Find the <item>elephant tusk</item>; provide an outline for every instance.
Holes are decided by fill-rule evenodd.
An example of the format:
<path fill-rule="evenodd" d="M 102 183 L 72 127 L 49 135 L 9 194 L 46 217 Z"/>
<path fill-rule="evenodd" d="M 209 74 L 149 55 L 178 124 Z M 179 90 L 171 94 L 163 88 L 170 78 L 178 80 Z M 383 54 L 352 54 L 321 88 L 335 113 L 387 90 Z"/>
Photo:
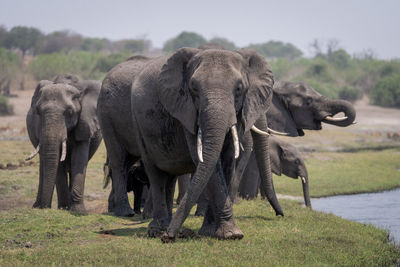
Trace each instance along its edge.
<path fill-rule="evenodd" d="M 64 140 L 62 144 L 62 152 L 60 160 L 60 162 L 63 162 L 65 160 L 67 151 L 67 147 L 66 140 Z"/>
<path fill-rule="evenodd" d="M 197 140 L 197 152 L 198 158 L 200 162 L 203 162 L 202 145 L 202 133 L 200 128 L 198 129 Z"/>
<path fill-rule="evenodd" d="M 231 128 L 232 135 L 234 144 L 234 154 L 236 160 L 238 158 L 240 154 L 239 145 L 239 139 L 238 137 L 236 125 L 233 125 Z"/>
<path fill-rule="evenodd" d="M 305 185 L 306 181 L 305 177 L 302 176 L 301 178 L 303 183 L 304 183 Z"/>
<path fill-rule="evenodd" d="M 267 127 L 268 131 L 268 133 L 276 135 L 284 136 L 288 136 L 289 135 L 288 133 L 280 132 L 274 130 L 269 128 L 270 127 Z"/>
<path fill-rule="evenodd" d="M 28 161 L 34 158 L 39 152 L 40 148 L 40 144 L 38 144 L 38 145 L 31 155 L 24 160 L 27 161 Z"/>
<path fill-rule="evenodd" d="M 343 121 L 347 119 L 348 117 L 346 116 L 338 118 L 335 118 L 330 116 L 326 116 L 324 119 L 328 121 L 337 122 Z"/>
<path fill-rule="evenodd" d="M 241 142 L 240 144 L 239 142 L 240 148 L 242 151 L 243 152 L 244 152 L 244 148 Z"/>
<path fill-rule="evenodd" d="M 251 127 L 251 131 L 252 130 L 257 133 L 261 135 L 267 136 L 271 135 L 267 132 L 263 131 L 259 129 L 255 126 L 254 125 Z"/>

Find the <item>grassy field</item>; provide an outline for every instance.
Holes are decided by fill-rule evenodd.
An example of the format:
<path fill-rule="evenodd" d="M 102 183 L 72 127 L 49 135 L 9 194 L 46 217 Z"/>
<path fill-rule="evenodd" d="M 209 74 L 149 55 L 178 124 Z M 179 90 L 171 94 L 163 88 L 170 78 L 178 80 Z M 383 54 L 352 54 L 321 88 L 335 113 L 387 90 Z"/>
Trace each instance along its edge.
<path fill-rule="evenodd" d="M 278 266 L 320 265 L 361 266 L 392 266 L 400 257 L 400 251 L 394 245 L 387 242 L 387 233 L 373 227 L 340 219 L 335 216 L 308 210 L 293 201 L 283 200 L 282 204 L 287 216 L 277 218 L 262 200 L 255 201 L 243 201 L 235 207 L 237 224 L 244 230 L 245 236 L 241 241 L 219 241 L 211 238 L 179 239 L 175 244 L 162 244 L 159 239 L 151 239 L 146 236 L 147 221 L 142 221 L 137 218 L 117 218 L 109 215 L 95 214 L 84 216 L 79 216 L 66 211 L 21 209 L 11 210 L 1 215 L 0 234 L 0 266 L 25 265 L 58 265 L 62 266 L 95 265 L 141 266 L 145 265 L 160 266 L 196 266 L 200 265 L 219 266 Z M 190 216 L 184 226 L 197 230 L 200 226 L 202 219 Z"/>
<path fill-rule="evenodd" d="M 56 193 L 53 198 L 53 209 L 43 210 L 30 209 L 36 197 L 39 171 L 38 158 L 34 159 L 30 166 L 20 162 L 33 151 L 24 128 L 24 111 L 22 110 L 14 117 L 0 120 L 0 167 L 5 169 L 0 169 L 0 266 L 34 265 L 39 266 L 116 265 L 197 266 L 202 265 L 233 266 L 322 266 L 388 266 L 400 264 L 400 250 L 398 245 L 389 242 L 388 233 L 372 226 L 348 221 L 335 216 L 310 210 L 302 207 L 302 201 L 280 199 L 286 217 L 276 217 L 267 202 L 259 199 L 252 201 L 243 201 L 234 206 L 235 218 L 245 237 L 238 241 L 221 241 L 208 238 L 180 239 L 174 244 L 162 244 L 159 239 L 149 239 L 146 234 L 148 221 L 142 221 L 140 216 L 129 218 L 116 218 L 107 213 L 107 198 L 111 187 L 104 189 L 102 168 L 105 158 L 105 149 L 103 144 L 88 165 L 85 187 L 85 204 L 89 212 L 87 217 L 56 209 Z M 358 116 L 360 123 L 349 129 L 327 128 L 320 132 L 307 132 L 305 137 L 288 139 L 300 148 L 309 171 L 310 193 L 314 197 L 385 190 L 400 187 L 400 141 L 389 139 L 383 130 L 393 129 L 393 125 L 367 125 L 373 116 L 380 120 L 380 115 L 374 109 L 372 113 L 361 112 Z M 274 181 L 277 193 L 294 196 L 302 196 L 301 182 L 290 178 L 274 176 Z M 200 228 L 202 219 L 191 215 L 183 226 L 196 230 Z M 393 111 L 383 111 L 397 117 Z M 17 97 L 14 101 L 23 101 Z"/>

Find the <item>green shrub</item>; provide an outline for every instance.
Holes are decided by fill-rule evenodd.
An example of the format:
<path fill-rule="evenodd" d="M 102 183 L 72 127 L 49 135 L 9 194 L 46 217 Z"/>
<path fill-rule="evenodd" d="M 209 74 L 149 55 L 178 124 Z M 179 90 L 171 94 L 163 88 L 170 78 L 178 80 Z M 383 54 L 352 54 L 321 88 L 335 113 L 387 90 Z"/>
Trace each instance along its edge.
<path fill-rule="evenodd" d="M 0 95 L 0 116 L 10 115 L 14 114 L 13 107 L 12 105 L 8 103 L 8 98 Z"/>
<path fill-rule="evenodd" d="M 111 70 L 113 67 L 129 58 L 130 54 L 131 53 L 126 52 L 124 53 L 116 53 L 99 57 L 94 67 L 94 71 L 102 72 L 105 73 Z"/>
<path fill-rule="evenodd" d="M 316 59 L 307 70 L 305 74 L 308 78 L 310 78 L 325 82 L 331 82 L 334 80 L 333 79 L 329 70 L 329 66 L 327 62 L 324 60 Z"/>
<path fill-rule="evenodd" d="M 374 104 L 387 107 L 400 107 L 400 73 L 395 73 L 395 74 L 379 79 L 375 85 L 370 93 L 370 98 Z"/>
<path fill-rule="evenodd" d="M 30 63 L 28 67 L 34 78 L 39 81 L 45 79 L 50 80 L 54 77 L 59 74 L 66 73 L 75 73 L 79 75 L 84 79 L 88 79 L 92 78 L 92 72 L 97 60 L 102 54 L 91 53 L 82 51 L 72 51 L 68 53 L 62 53 L 42 54 L 35 57 Z"/>
<path fill-rule="evenodd" d="M 362 97 L 362 90 L 358 88 L 350 86 L 344 86 L 339 92 L 339 98 L 352 102 L 354 102 Z"/>

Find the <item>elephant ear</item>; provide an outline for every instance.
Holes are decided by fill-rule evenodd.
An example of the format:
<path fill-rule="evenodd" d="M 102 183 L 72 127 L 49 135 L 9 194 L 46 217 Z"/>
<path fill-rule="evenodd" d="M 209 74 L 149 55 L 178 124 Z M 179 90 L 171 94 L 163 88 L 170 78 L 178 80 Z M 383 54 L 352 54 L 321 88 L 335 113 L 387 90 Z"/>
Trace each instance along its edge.
<path fill-rule="evenodd" d="M 247 132 L 254 124 L 258 118 L 266 113 L 271 103 L 272 95 L 272 89 L 274 82 L 273 76 L 268 64 L 262 57 L 253 50 L 243 49 L 237 51 L 244 59 L 246 64 L 245 68 L 247 72 L 248 82 L 249 82 L 247 96 L 245 99 L 242 110 L 242 118 L 244 125 L 244 132 Z"/>
<path fill-rule="evenodd" d="M 271 167 L 271 171 L 275 174 L 279 176 L 281 176 L 282 172 L 282 163 L 284 155 L 284 152 L 281 146 L 274 136 L 270 136 L 269 139 L 269 148 Z"/>
<path fill-rule="evenodd" d="M 268 127 L 274 130 L 287 133 L 290 137 L 295 137 L 299 136 L 297 129 L 296 124 L 285 102 L 276 92 L 275 86 L 274 88 L 272 100 L 272 104 L 270 108 L 267 113 L 268 121 Z"/>
<path fill-rule="evenodd" d="M 159 78 L 160 86 L 158 90 L 159 100 L 163 106 L 171 115 L 182 123 L 182 124 L 190 133 L 195 134 L 196 130 L 197 114 L 192 98 L 187 85 L 188 81 L 187 65 L 189 61 L 194 55 L 200 51 L 199 49 L 189 48 L 181 48 L 171 55 L 163 66 Z"/>
<path fill-rule="evenodd" d="M 33 107 L 37 102 L 40 96 L 40 92 L 41 88 L 45 87 L 47 85 L 52 84 L 54 83 L 48 80 L 41 80 L 38 84 L 36 88 L 35 89 L 34 95 L 33 95 L 31 103 L 31 107 Z"/>
<path fill-rule="evenodd" d="M 97 81 L 93 81 L 88 83 L 86 88 L 82 91 L 80 99 L 81 109 L 79 119 L 77 125 L 74 130 L 74 136 L 77 141 L 82 141 L 87 140 L 91 138 L 99 132 L 100 126 L 98 121 L 96 112 L 97 108 L 97 101 L 99 93 L 100 93 L 101 83 Z"/>

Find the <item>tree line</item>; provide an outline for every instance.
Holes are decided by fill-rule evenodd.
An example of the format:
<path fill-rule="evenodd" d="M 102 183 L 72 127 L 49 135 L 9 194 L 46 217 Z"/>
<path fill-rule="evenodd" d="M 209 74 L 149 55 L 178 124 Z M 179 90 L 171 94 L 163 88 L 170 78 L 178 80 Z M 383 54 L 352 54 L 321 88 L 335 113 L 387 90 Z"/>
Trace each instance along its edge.
<path fill-rule="evenodd" d="M 125 60 L 134 54 L 157 54 L 168 53 L 182 47 L 198 47 L 206 45 L 212 45 L 231 50 L 240 48 L 233 42 L 223 37 L 216 37 L 208 39 L 197 33 L 185 31 L 166 41 L 161 50 L 152 47 L 151 41 L 145 38 L 127 39 L 112 41 L 105 38 L 90 38 L 65 30 L 45 34 L 38 29 L 32 27 L 18 26 L 7 30 L 4 26 L 0 26 L 0 95 L 10 95 L 10 84 L 14 83 L 14 88 L 24 89 L 24 82 L 27 76 L 37 81 L 44 79 L 51 79 L 58 74 L 68 72 L 78 74 L 86 79 L 96 79 L 101 80 L 112 67 Z M 377 59 L 373 51 L 368 50 L 352 55 L 342 48 L 339 41 L 333 38 L 324 43 L 318 40 L 313 40 L 309 47 L 314 57 L 304 57 L 302 51 L 292 44 L 272 40 L 267 42 L 247 45 L 268 59 L 276 80 L 304 81 L 308 83 L 323 95 L 355 101 L 367 93 L 374 104 L 391 107 L 400 107 L 400 60 L 394 60 L 386 61 Z M 25 56 L 30 54 L 29 61 Z"/>

